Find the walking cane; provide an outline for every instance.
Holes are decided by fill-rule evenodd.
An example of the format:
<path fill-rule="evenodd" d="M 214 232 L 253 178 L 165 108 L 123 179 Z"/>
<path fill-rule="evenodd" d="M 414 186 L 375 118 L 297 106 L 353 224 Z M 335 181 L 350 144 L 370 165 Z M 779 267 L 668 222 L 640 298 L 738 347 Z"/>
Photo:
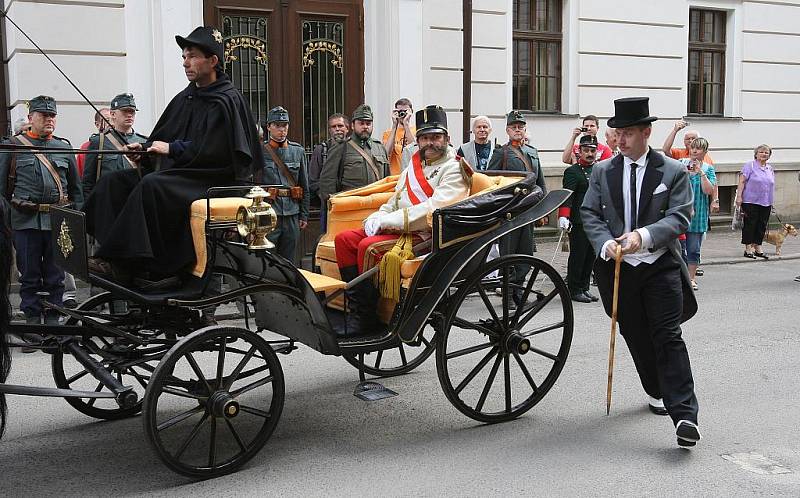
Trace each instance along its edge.
<path fill-rule="evenodd" d="M 612 304 L 611 329 L 608 362 L 607 397 L 606 402 L 607 415 L 609 415 L 611 403 L 615 349 L 617 316 L 620 270 L 622 258 L 622 250 L 619 244 L 616 249 Z"/>

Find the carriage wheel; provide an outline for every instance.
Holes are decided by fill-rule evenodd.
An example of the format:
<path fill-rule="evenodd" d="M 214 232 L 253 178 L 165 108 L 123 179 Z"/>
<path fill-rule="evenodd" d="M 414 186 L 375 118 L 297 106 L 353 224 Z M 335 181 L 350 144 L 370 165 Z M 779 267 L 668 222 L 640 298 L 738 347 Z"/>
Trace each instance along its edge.
<path fill-rule="evenodd" d="M 148 381 L 158 359 L 146 361 L 137 361 L 110 354 L 106 357 L 93 353 L 89 355 L 102 364 L 124 385 L 133 386 L 140 402 L 129 408 L 121 408 L 113 398 L 64 398 L 66 402 L 83 414 L 97 419 L 114 420 L 134 416 L 142 410 L 142 399 Z M 55 383 L 58 388 L 87 391 L 110 392 L 107 388 L 88 372 L 85 367 L 71 356 L 59 350 L 52 355 L 51 365 Z M 128 311 L 123 308 L 125 301 L 114 300 L 109 292 L 105 292 L 91 297 L 80 305 L 76 311 L 92 312 L 94 318 L 104 322 L 109 322 L 120 319 L 127 315 Z M 98 350 L 113 351 L 115 339 L 97 337 L 80 341 L 89 352 L 89 342 Z M 70 317 L 65 324 L 73 325 L 80 321 Z"/>
<path fill-rule="evenodd" d="M 437 346 L 436 355 L 438 376 L 445 395 L 458 410 L 477 421 L 492 423 L 514 419 L 536 405 L 554 384 L 563 367 L 569 351 L 573 330 L 573 314 L 569 291 L 560 275 L 548 264 L 531 256 L 509 255 L 488 262 L 461 287 L 455 297 Z M 520 283 L 513 283 L 514 265 L 530 266 L 530 270 Z M 520 294 L 522 306 L 514 306 L 514 293 Z M 498 296 L 492 291 L 500 289 L 502 295 Z"/>
<path fill-rule="evenodd" d="M 343 354 L 343 358 L 350 364 L 359 369 L 363 369 L 364 373 L 378 377 L 388 377 L 406 374 L 422 364 L 434 351 L 436 347 L 435 330 L 431 325 L 427 325 L 421 333 L 421 343 L 417 347 L 402 343 L 398 346 L 389 349 L 361 354 L 349 353 Z"/>
<path fill-rule="evenodd" d="M 173 471 L 193 478 L 210 478 L 231 472 L 252 458 L 263 447 L 276 426 L 283 407 L 285 391 L 283 374 L 276 354 L 264 339 L 245 329 L 230 327 L 210 327 L 196 331 L 182 339 L 167 353 L 154 372 L 145 394 L 143 419 L 146 433 L 159 458 Z"/>

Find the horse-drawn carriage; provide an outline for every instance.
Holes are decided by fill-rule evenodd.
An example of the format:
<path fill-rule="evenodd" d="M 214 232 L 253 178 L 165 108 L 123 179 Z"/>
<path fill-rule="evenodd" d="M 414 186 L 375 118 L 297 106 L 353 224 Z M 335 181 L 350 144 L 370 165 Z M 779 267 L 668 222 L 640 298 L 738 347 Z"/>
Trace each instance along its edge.
<path fill-rule="evenodd" d="M 89 271 L 83 213 L 66 208 L 53 208 L 51 217 L 60 266 L 101 290 L 74 310 L 44 304 L 64 316 L 62 325 L 9 324 L 5 333 L 36 340 L 35 347 L 51 355 L 55 388 L 0 384 L 0 393 L 62 397 L 83 414 L 102 419 L 118 419 L 142 413 L 146 435 L 159 457 L 173 471 L 199 479 L 229 473 L 249 460 L 263 447 L 277 425 L 284 402 L 284 378 L 278 354 L 290 354 L 300 343 L 327 355 L 339 355 L 358 368 L 361 375 L 389 376 L 408 372 L 435 353 L 439 382 L 450 403 L 467 416 L 487 424 L 514 419 L 538 403 L 555 383 L 569 352 L 573 325 L 572 308 L 565 282 L 549 264 L 529 255 L 507 255 L 487 261 L 490 246 L 502 236 L 546 216 L 566 200 L 570 191 L 554 191 L 542 199 L 541 192 L 527 176 L 491 176 L 475 173 L 469 198 L 432 213 L 430 249 L 402 264 L 400 301 L 382 301 L 381 314 L 387 326 L 369 335 L 351 336 L 340 326 L 348 305 L 342 299 L 347 283 L 340 281 L 333 251 L 333 237 L 337 231 L 356 226 L 391 195 L 395 184 L 388 180 L 334 196 L 329 203 L 329 230 L 318 245 L 315 273 L 300 269 L 270 251 L 264 236 L 274 227 L 275 216 L 261 187 L 213 188 L 192 206 L 191 223 L 198 260 L 192 274 L 178 288 L 148 291 L 123 285 Z M 203 312 L 228 303 L 236 303 L 244 319 L 234 325 L 207 325 Z M 529 268 L 523 282 L 511 281 L 512 268 Z M 258 333 L 271 332 L 269 341 Z"/>

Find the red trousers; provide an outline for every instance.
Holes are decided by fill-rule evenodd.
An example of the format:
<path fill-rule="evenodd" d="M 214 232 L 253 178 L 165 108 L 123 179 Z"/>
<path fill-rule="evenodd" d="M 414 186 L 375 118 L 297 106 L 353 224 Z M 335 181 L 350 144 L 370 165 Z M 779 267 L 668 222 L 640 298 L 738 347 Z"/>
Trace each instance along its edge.
<path fill-rule="evenodd" d="M 381 234 L 369 237 L 363 229 L 346 230 L 336 235 L 335 240 L 335 248 L 337 264 L 340 268 L 357 265 L 359 273 L 370 268 L 379 262 L 385 252 L 391 250 L 399 236 L 398 234 Z M 414 244 L 419 243 L 422 239 L 415 235 Z M 384 243 L 375 245 L 369 253 L 370 246 L 377 243 Z"/>

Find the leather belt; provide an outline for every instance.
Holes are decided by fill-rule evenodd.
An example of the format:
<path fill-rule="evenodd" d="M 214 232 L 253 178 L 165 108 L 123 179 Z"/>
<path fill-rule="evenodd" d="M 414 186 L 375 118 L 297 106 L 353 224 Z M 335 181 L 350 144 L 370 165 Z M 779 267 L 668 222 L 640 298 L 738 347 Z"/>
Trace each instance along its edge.
<path fill-rule="evenodd" d="M 267 189 L 269 196 L 274 198 L 279 197 L 291 197 L 291 190 L 287 188 L 280 188 L 272 187 Z"/>

